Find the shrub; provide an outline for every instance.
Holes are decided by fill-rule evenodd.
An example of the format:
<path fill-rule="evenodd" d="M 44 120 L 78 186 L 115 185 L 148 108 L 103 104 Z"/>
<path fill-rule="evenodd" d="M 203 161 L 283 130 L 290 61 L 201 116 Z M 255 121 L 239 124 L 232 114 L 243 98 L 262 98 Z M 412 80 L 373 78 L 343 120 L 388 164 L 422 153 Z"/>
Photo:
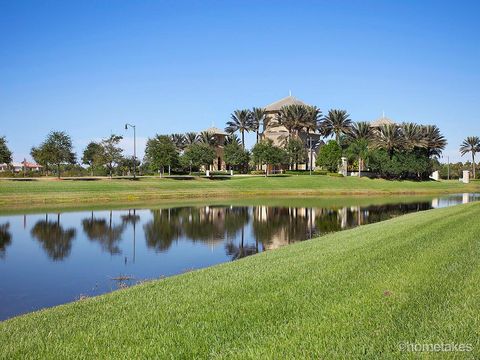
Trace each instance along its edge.
<path fill-rule="evenodd" d="M 344 177 L 344 175 L 339 173 L 330 172 L 326 174 L 329 176 L 334 177 Z"/>

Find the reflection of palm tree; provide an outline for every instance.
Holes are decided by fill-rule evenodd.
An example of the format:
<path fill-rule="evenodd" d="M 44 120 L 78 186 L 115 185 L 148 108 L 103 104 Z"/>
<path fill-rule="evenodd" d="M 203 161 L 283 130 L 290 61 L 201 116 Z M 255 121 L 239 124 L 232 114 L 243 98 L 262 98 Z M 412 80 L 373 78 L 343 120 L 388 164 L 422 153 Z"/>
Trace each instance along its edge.
<path fill-rule="evenodd" d="M 49 257 L 55 261 L 62 260 L 70 254 L 72 241 L 75 237 L 76 233 L 75 228 L 65 229 L 60 225 L 60 214 L 57 215 L 57 221 L 55 222 L 48 220 L 48 215 L 47 213 L 45 220 L 38 221 L 31 230 L 32 237 L 36 238 L 42 245 L 42 246 L 47 253 Z"/>
<path fill-rule="evenodd" d="M 175 208 L 171 209 L 160 209 L 152 210 L 153 219 L 143 226 L 144 228 L 147 246 L 156 250 L 157 251 L 165 251 L 169 249 L 173 242 L 181 236 L 182 230 L 179 220 L 179 214 L 182 210 L 182 208 Z"/>
<path fill-rule="evenodd" d="M 9 233 L 9 228 L 10 224 L 8 222 L 0 225 L 0 258 L 4 258 L 5 257 L 6 249 L 11 243 L 11 239 L 12 237 L 10 231 Z"/>
<path fill-rule="evenodd" d="M 102 219 L 95 219 L 92 211 L 91 217 L 82 220 L 83 229 L 89 239 L 89 240 L 99 242 L 103 250 L 108 252 L 112 255 L 117 254 L 121 254 L 121 250 L 118 246 L 118 243 L 121 239 L 122 234 L 124 229 L 124 225 L 117 225 L 113 226 L 112 221 L 112 211 L 110 211 L 109 221 Z"/>
<path fill-rule="evenodd" d="M 231 242 L 228 242 L 225 246 L 227 256 L 231 257 L 232 260 L 236 260 L 242 258 L 258 253 L 258 248 L 254 245 L 248 245 L 246 246 L 242 243 L 238 246 Z"/>

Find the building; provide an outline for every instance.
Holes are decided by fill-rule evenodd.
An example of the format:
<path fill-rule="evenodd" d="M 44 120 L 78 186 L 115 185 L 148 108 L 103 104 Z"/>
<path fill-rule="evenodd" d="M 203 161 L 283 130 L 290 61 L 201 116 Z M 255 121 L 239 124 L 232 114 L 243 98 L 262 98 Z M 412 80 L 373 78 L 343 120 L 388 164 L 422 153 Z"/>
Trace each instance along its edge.
<path fill-rule="evenodd" d="M 12 167 L 13 172 L 18 173 L 25 171 L 30 171 L 37 172 L 42 170 L 43 166 L 40 165 L 35 163 L 27 162 L 25 159 L 23 162 L 17 163 L 19 162 L 14 162 L 10 164 L 11 169 Z"/>
<path fill-rule="evenodd" d="M 370 125 L 373 128 L 378 128 L 385 125 L 394 125 L 397 123 L 387 117 L 386 118 L 384 114 L 380 118 L 376 120 L 371 122 Z"/>
<path fill-rule="evenodd" d="M 291 95 L 268 105 L 265 107 L 266 113 L 266 118 L 263 129 L 262 138 L 272 140 L 275 146 L 283 146 L 285 141 L 288 136 L 288 130 L 282 125 L 278 124 L 277 115 L 282 107 L 290 105 L 302 105 L 307 106 L 309 105 Z M 320 147 L 324 144 L 319 133 L 314 131 L 301 131 L 299 135 L 308 151 L 308 159 L 306 163 L 298 164 L 298 170 L 309 170 L 312 163 L 312 169 L 315 168 L 316 157 Z M 312 157 L 310 154 L 310 144 L 312 144 Z"/>
<path fill-rule="evenodd" d="M 228 134 L 224 131 L 215 127 L 211 127 L 203 131 L 206 133 L 210 134 L 214 137 L 215 141 L 215 148 L 216 158 L 210 166 L 210 171 L 226 171 L 226 164 L 224 160 L 224 149 L 225 139 Z"/>

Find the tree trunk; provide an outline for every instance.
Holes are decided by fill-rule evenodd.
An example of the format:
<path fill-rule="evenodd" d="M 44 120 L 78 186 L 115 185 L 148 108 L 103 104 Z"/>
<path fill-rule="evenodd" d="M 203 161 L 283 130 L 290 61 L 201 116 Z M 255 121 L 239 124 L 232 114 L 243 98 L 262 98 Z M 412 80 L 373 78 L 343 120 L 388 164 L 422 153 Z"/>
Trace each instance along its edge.
<path fill-rule="evenodd" d="M 245 149 L 244 136 L 244 132 L 242 129 L 241 133 L 242 145 L 243 150 Z"/>
<path fill-rule="evenodd" d="M 60 164 L 57 164 L 57 170 L 58 174 L 56 175 L 58 175 L 58 179 L 60 179 Z"/>
<path fill-rule="evenodd" d="M 472 163 L 473 171 L 473 179 L 477 178 L 476 177 L 476 169 L 475 158 L 475 154 L 472 150 L 472 161 L 473 165 Z"/>
<path fill-rule="evenodd" d="M 363 161 L 361 157 L 359 157 L 358 162 L 358 177 L 361 177 L 362 164 L 363 166 L 362 161 Z"/>

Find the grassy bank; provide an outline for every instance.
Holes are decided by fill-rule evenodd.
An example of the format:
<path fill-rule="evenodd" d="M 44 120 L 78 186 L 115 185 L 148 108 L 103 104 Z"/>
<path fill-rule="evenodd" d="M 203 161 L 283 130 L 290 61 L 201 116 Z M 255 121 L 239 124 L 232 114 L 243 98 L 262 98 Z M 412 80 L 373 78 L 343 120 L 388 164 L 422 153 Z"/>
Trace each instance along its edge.
<path fill-rule="evenodd" d="M 10 208 L 14 206 L 41 206 L 51 204 L 59 205 L 72 204 L 108 204 L 175 199 L 237 197 L 245 196 L 320 195 L 343 195 L 347 194 L 368 195 L 403 194 L 423 194 L 465 192 L 480 191 L 480 183 L 465 185 L 455 181 L 429 182 L 395 181 L 352 177 L 342 178 L 323 176 L 312 176 L 302 175 L 283 177 L 235 177 L 224 180 L 213 180 L 197 178 L 190 180 L 184 180 L 149 178 L 144 178 L 138 181 L 124 180 L 112 180 L 104 179 L 92 181 L 68 180 L 50 180 L 22 181 L 0 180 L 0 208 Z"/>
<path fill-rule="evenodd" d="M 238 261 L 145 284 L 128 289 L 20 317 L 0 323 L 0 358 L 82 358 L 265 358 L 398 358 L 402 356 L 417 357 L 418 353 L 401 352 L 400 347 L 407 343 L 442 343 L 471 344 L 474 350 L 469 353 L 443 353 L 445 357 L 463 357 L 478 358 L 480 354 L 480 286 L 480 249 L 478 237 L 480 230 L 480 204 L 475 203 L 454 207 L 413 214 L 300 243 Z"/>

